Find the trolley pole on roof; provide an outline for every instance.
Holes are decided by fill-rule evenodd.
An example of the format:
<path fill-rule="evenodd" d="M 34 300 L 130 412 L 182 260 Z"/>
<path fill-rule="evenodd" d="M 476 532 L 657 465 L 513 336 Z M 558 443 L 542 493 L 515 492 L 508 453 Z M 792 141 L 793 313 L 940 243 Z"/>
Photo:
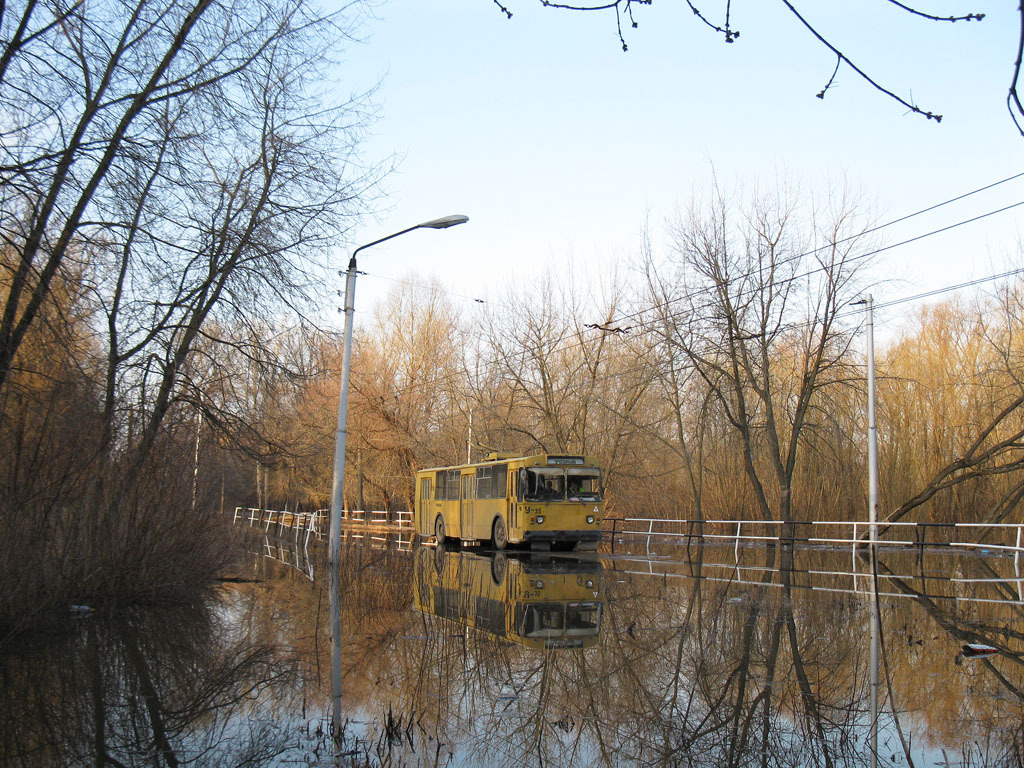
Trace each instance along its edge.
<path fill-rule="evenodd" d="M 340 524 L 343 499 L 348 396 L 352 342 L 355 287 L 357 272 L 356 256 L 362 250 L 420 228 L 443 229 L 468 222 L 468 217 L 463 215 L 452 215 L 421 223 L 358 247 L 352 254 L 345 274 L 346 280 L 344 303 L 345 321 L 333 472 L 329 538 L 328 563 L 332 576 L 328 583 L 334 593 L 330 596 L 332 604 L 340 605 L 338 578 L 341 528 Z M 331 624 L 331 675 L 333 706 L 332 733 L 339 736 L 341 725 L 341 668 L 340 611 L 332 611 Z"/>

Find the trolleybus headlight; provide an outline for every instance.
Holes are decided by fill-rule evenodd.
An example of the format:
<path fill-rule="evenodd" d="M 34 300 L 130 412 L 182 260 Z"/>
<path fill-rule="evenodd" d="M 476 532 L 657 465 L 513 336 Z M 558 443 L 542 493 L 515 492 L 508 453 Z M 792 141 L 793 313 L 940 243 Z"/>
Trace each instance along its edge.
<path fill-rule="evenodd" d="M 536 518 L 536 523 L 539 524 L 543 524 L 544 522 L 544 516 L 539 514 Z"/>
<path fill-rule="evenodd" d="M 540 580 L 536 580 L 534 583 L 534 587 L 539 590 L 543 588 L 544 587 L 544 583 Z"/>
<path fill-rule="evenodd" d="M 587 580 L 586 583 L 586 588 L 591 589 L 593 588 L 593 581 L 591 580 Z"/>
<path fill-rule="evenodd" d="M 594 518 L 591 514 L 586 517 L 586 521 L 589 525 L 594 523 Z"/>

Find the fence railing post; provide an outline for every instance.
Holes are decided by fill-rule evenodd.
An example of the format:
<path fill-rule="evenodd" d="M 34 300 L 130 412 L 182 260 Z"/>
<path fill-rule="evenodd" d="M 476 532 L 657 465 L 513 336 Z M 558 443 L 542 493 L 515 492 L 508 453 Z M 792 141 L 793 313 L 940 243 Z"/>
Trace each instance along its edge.
<path fill-rule="evenodd" d="M 858 538 L 858 523 L 854 520 L 851 542 L 851 573 L 853 574 L 854 592 L 858 592 L 857 571 L 856 550 Z"/>

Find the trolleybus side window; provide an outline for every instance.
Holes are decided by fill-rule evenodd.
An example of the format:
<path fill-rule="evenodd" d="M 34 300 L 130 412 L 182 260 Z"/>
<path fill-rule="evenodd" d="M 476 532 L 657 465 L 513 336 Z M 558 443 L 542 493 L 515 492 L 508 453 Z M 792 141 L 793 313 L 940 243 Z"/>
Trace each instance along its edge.
<path fill-rule="evenodd" d="M 435 500 L 457 500 L 459 497 L 459 470 L 441 470 L 436 473 L 436 481 L 434 491 L 434 496 Z"/>
<path fill-rule="evenodd" d="M 492 471 L 492 467 L 479 467 L 476 473 L 476 497 L 479 499 L 487 499 L 491 498 Z"/>
<path fill-rule="evenodd" d="M 506 495 L 507 464 L 485 467 L 478 467 L 476 474 L 477 499 L 504 499 Z"/>
<path fill-rule="evenodd" d="M 507 483 L 508 469 L 507 464 L 497 464 L 492 469 L 491 492 L 492 494 L 490 498 L 499 499 L 505 499 L 507 492 Z"/>

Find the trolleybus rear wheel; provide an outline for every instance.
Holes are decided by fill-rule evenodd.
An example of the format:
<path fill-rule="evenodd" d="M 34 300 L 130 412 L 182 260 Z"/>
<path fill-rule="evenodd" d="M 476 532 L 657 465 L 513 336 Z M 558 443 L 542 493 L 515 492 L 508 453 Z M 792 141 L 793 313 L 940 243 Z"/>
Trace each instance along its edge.
<path fill-rule="evenodd" d="M 438 516 L 435 522 L 435 536 L 436 546 L 443 546 L 446 540 L 444 522 L 442 517 Z"/>
<path fill-rule="evenodd" d="M 507 533 L 503 519 L 499 517 L 495 519 L 492 528 L 492 542 L 494 547 L 499 550 L 504 550 L 508 543 Z"/>

